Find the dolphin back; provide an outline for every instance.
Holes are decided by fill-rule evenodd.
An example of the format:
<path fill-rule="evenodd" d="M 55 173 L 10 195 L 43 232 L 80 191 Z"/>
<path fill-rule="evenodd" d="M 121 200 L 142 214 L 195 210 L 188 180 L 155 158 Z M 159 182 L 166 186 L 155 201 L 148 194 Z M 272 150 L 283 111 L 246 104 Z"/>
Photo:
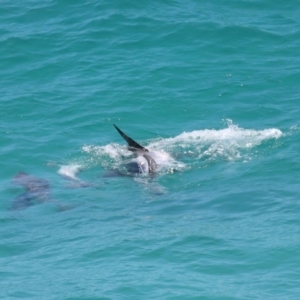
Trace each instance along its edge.
<path fill-rule="evenodd" d="M 142 151 L 148 152 L 148 149 L 147 149 L 139 144 L 131 138 L 128 136 L 122 131 L 114 124 L 113 124 L 116 129 L 119 133 L 124 139 L 128 144 L 128 149 L 131 151 L 144 150 Z"/>

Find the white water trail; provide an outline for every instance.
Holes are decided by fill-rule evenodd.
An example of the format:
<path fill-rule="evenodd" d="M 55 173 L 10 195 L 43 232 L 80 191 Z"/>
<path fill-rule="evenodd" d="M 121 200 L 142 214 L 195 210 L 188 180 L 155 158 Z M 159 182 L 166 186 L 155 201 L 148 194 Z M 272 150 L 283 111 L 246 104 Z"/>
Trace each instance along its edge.
<path fill-rule="evenodd" d="M 155 159 L 159 167 L 159 173 L 166 173 L 176 170 L 184 170 L 188 165 L 187 159 L 197 161 L 205 160 L 212 161 L 225 160 L 229 161 L 242 159 L 247 160 L 251 158 L 256 150 L 253 149 L 265 142 L 275 140 L 283 136 L 283 134 L 279 129 L 273 128 L 259 130 L 251 129 L 245 129 L 233 124 L 231 120 L 227 120 L 227 127 L 222 129 L 210 129 L 196 130 L 189 132 L 184 132 L 174 137 L 162 139 L 162 138 L 153 140 L 149 143 L 141 142 L 142 145 L 146 147 L 155 155 Z M 82 147 L 83 152 L 89 155 L 90 160 L 106 169 L 117 168 L 119 164 L 133 154 L 127 150 L 126 144 L 122 145 L 111 143 L 104 146 L 86 145 Z"/>

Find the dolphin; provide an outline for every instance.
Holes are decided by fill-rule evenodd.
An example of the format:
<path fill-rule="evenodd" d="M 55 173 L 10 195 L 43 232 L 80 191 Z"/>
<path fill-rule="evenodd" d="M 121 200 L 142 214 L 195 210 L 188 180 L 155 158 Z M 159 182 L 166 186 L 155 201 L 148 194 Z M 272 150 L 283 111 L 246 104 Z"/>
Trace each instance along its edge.
<path fill-rule="evenodd" d="M 74 207 L 73 205 L 63 204 L 56 201 L 51 198 L 50 191 L 50 185 L 48 181 L 44 179 L 36 177 L 24 172 L 20 172 L 14 176 L 11 183 L 24 187 L 25 191 L 14 199 L 11 208 L 13 210 L 18 210 L 25 209 L 33 205 L 47 202 L 56 204 L 58 211 L 64 211 L 72 209 Z"/>
<path fill-rule="evenodd" d="M 24 172 L 20 172 L 14 176 L 13 181 L 14 184 L 22 186 L 26 191 L 20 195 L 16 197 L 13 203 L 12 209 L 23 209 L 34 204 L 48 201 L 50 197 L 50 186 L 47 180 L 35 177 Z"/>
<path fill-rule="evenodd" d="M 145 175 L 154 175 L 157 169 L 157 163 L 155 159 L 155 153 L 150 151 L 146 148 L 141 145 L 128 136 L 119 128 L 114 124 L 113 124 L 117 131 L 128 144 L 128 150 L 132 151 L 135 155 L 135 158 L 125 161 L 122 165 L 125 170 L 125 175 L 134 175 L 138 174 Z"/>

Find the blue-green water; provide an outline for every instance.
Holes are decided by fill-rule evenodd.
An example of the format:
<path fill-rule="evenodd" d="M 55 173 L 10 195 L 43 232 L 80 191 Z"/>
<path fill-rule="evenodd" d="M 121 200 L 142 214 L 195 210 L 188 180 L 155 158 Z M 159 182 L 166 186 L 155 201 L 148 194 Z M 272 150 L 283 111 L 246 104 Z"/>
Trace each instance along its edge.
<path fill-rule="evenodd" d="M 299 166 L 300 110 L 300 55 L 300 1 L 168 1 L 42 1 L 1 1 L 0 6 L 0 101 L 1 161 L 0 184 L 0 299 L 266 299 L 300 299 L 300 170 Z M 162 169 L 155 178 L 105 177 L 106 173 L 128 155 L 125 143 L 113 127 L 114 123 L 143 145 L 167 156 Z M 48 181 L 51 186 L 51 200 L 20 210 L 12 210 L 13 200 L 25 191 L 11 180 L 20 170 Z M 68 168 L 80 166 L 83 171 L 76 176 L 93 186 L 80 188 L 58 174 L 62 165 Z"/>

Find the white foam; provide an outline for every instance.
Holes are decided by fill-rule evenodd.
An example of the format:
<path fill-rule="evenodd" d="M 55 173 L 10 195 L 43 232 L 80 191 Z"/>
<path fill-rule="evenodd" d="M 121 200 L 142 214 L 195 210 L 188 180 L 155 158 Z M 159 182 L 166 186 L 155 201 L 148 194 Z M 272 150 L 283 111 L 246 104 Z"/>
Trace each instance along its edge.
<path fill-rule="evenodd" d="M 244 129 L 232 124 L 231 120 L 228 120 L 228 127 L 220 130 L 211 129 L 197 130 L 190 132 L 184 132 L 173 138 L 168 138 L 153 142 L 148 146 L 157 149 L 167 149 L 172 152 L 179 154 L 185 154 L 201 158 L 206 157 L 209 159 L 213 159 L 217 157 L 223 157 L 230 160 L 241 158 L 241 149 L 250 149 L 259 145 L 263 142 L 272 139 L 278 139 L 283 135 L 281 131 L 275 128 L 260 130 Z"/>
<path fill-rule="evenodd" d="M 105 168 L 117 168 L 119 164 L 127 158 L 132 156 L 132 152 L 128 150 L 126 145 L 110 144 L 103 146 L 87 145 L 82 148 L 82 150 L 90 155 L 95 163 L 100 165 Z M 172 158 L 170 154 L 163 150 L 157 151 L 153 151 L 149 148 L 151 155 L 157 163 L 159 171 L 163 171 L 166 169 L 178 168 L 182 168 L 185 164 L 178 162 Z"/>
<path fill-rule="evenodd" d="M 58 174 L 65 178 L 70 179 L 76 181 L 81 181 L 76 175 L 82 170 L 82 166 L 80 165 L 63 165 L 59 167 Z"/>
<path fill-rule="evenodd" d="M 73 183 L 67 187 L 74 188 L 75 188 L 84 187 L 82 188 L 93 186 L 93 184 L 86 182 L 83 181 L 76 176 L 79 172 L 83 170 L 85 168 L 81 165 L 75 164 L 71 164 L 67 165 L 61 165 L 57 173 L 66 179 L 73 181 Z"/>
<path fill-rule="evenodd" d="M 107 156 L 113 159 L 117 159 L 121 157 L 122 156 L 130 156 L 131 152 L 127 150 L 125 146 L 121 146 L 117 144 L 111 143 L 110 144 L 103 146 L 86 145 L 82 147 L 82 150 L 87 153 L 98 156 Z"/>
<path fill-rule="evenodd" d="M 280 138 L 284 134 L 278 129 L 274 128 L 259 130 L 241 128 L 233 124 L 231 120 L 227 120 L 227 127 L 219 130 L 213 129 L 196 130 L 189 132 L 184 132 L 172 138 L 161 139 L 152 141 L 149 144 L 141 142 L 146 147 L 155 155 L 155 160 L 158 164 L 160 170 L 169 172 L 175 169 L 182 169 L 188 167 L 185 162 L 186 157 L 198 160 L 214 160 L 218 159 L 229 160 L 236 160 L 242 158 L 251 159 L 251 149 L 269 140 Z M 126 158 L 133 154 L 127 150 L 126 144 L 120 145 L 113 143 L 104 146 L 86 145 L 82 147 L 83 152 L 89 154 L 93 164 L 100 165 L 105 168 L 112 168 L 117 166 Z"/>

